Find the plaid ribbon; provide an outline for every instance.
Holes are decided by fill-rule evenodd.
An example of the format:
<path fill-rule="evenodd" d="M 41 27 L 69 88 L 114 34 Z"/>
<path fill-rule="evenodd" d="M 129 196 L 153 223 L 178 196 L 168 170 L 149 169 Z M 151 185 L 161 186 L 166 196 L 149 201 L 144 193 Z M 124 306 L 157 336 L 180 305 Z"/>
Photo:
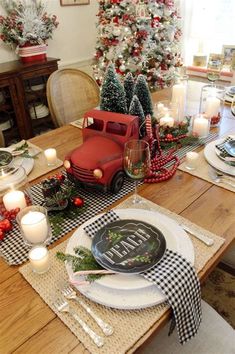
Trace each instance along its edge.
<path fill-rule="evenodd" d="M 139 274 L 149 281 L 157 285 L 166 297 L 169 304 L 172 308 L 173 312 L 173 317 L 170 329 L 171 333 L 176 325 L 180 343 L 183 344 L 193 337 L 197 332 L 201 322 L 201 295 L 200 284 L 195 270 L 190 263 L 179 254 L 171 250 L 167 249 L 164 256 L 159 263 L 147 271 Z M 105 214 L 84 228 L 85 231 L 92 239 L 97 231 L 109 223 L 120 219 L 118 215 L 113 211 L 110 211 Z"/>

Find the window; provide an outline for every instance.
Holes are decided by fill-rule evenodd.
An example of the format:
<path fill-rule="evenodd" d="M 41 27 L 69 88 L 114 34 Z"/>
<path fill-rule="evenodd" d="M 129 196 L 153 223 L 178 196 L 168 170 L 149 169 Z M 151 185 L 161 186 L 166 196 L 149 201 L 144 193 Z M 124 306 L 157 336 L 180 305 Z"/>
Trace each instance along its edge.
<path fill-rule="evenodd" d="M 222 53 L 222 49 L 223 45 L 235 45 L 235 28 L 234 24 L 235 8 L 235 0 L 181 0 L 180 3 L 181 8 L 182 26 L 183 35 L 182 44 L 182 55 L 186 65 L 191 65 L 192 61 L 193 55 L 202 52 L 207 55 L 210 53 Z"/>

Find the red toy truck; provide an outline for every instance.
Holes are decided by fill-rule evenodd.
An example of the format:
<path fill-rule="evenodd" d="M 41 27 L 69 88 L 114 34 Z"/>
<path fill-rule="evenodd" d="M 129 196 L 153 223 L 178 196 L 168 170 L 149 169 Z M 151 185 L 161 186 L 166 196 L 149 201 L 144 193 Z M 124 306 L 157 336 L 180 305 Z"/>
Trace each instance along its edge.
<path fill-rule="evenodd" d="M 82 135 L 83 133 L 83 144 L 71 152 L 66 157 L 64 164 L 69 179 L 80 185 L 85 186 L 99 188 L 105 191 L 109 191 L 116 193 L 121 189 L 124 180 L 123 161 L 123 155 L 124 145 L 129 139 L 139 139 L 139 118 L 135 116 L 97 110 L 91 110 L 85 114 L 83 124 Z"/>

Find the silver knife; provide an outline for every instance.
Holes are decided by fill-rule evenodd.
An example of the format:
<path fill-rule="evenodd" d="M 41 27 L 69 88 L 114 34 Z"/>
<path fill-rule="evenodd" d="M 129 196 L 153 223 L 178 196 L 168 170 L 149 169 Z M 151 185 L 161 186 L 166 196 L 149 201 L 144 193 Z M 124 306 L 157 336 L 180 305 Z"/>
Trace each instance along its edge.
<path fill-rule="evenodd" d="M 211 246 L 214 244 L 214 240 L 202 234 L 201 233 L 201 232 L 196 231 L 192 230 L 189 226 L 182 224 L 179 225 L 184 229 L 184 230 L 204 243 L 208 246 L 210 247 Z"/>

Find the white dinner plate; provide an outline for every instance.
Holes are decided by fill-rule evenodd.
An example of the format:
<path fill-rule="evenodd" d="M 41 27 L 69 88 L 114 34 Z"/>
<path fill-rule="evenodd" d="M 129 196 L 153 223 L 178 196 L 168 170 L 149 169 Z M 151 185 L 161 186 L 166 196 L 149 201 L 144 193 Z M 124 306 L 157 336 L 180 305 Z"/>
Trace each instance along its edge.
<path fill-rule="evenodd" d="M 210 165 L 218 170 L 222 172 L 230 175 L 235 176 L 235 166 L 231 166 L 218 157 L 219 151 L 220 150 L 216 149 L 216 145 L 221 144 L 225 139 L 225 137 L 224 137 L 217 140 L 211 142 L 205 146 L 204 150 L 204 154 L 205 158 Z M 235 135 L 228 135 L 230 136 L 234 139 L 235 139 Z"/>
<path fill-rule="evenodd" d="M 76 287 L 79 291 L 90 299 L 106 306 L 122 309 L 137 309 L 152 306 L 160 303 L 166 300 L 163 294 L 158 290 L 156 286 L 139 275 L 132 275 L 116 274 L 114 275 L 107 275 L 88 285 Z M 192 243 L 190 239 L 183 229 L 173 220 L 166 216 L 157 212 L 137 209 L 114 209 L 121 219 L 134 219 L 147 222 L 161 230 L 166 239 L 167 247 L 180 253 L 189 261 L 194 265 L 194 251 Z M 91 240 L 83 230 L 85 226 L 97 219 L 101 215 L 98 215 L 89 220 L 77 229 L 69 240 L 65 253 L 74 254 L 74 248 L 79 245 L 91 249 Z M 74 279 L 73 272 L 70 266 L 66 264 L 68 275 Z"/>

